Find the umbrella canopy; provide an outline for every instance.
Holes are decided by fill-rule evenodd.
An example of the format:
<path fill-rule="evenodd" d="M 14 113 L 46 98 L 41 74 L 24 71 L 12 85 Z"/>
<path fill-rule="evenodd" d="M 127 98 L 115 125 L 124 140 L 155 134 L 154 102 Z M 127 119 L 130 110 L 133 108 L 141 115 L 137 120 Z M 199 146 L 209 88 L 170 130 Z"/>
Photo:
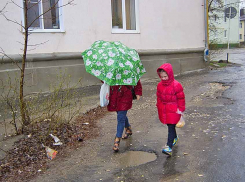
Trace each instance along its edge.
<path fill-rule="evenodd" d="M 139 56 L 136 50 L 129 48 L 118 41 L 116 42 L 109 42 L 100 40 L 93 43 L 89 49 L 85 50 L 82 54 L 85 66 L 87 72 L 95 76 L 99 79 L 105 82 L 110 86 L 117 85 L 136 85 L 141 76 L 146 72 L 144 67 L 140 60 Z"/>

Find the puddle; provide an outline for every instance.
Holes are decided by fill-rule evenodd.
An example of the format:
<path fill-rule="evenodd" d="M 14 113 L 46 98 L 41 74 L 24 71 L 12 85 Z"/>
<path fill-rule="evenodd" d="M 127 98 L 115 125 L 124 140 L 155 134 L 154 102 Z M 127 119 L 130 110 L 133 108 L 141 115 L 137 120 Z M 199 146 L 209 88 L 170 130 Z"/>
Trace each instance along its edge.
<path fill-rule="evenodd" d="M 120 156 L 118 160 L 120 166 L 125 167 L 136 166 L 147 163 L 153 161 L 157 159 L 157 157 L 155 153 L 151 153 L 140 151 L 128 151 Z"/>

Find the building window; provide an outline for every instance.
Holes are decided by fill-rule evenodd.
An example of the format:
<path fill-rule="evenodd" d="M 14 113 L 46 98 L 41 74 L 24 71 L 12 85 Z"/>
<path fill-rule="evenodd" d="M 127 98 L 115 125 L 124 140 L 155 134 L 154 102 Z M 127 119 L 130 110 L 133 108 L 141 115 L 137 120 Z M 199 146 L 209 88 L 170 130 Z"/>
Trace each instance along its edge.
<path fill-rule="evenodd" d="M 242 23 L 240 23 L 240 28 L 242 28 Z"/>
<path fill-rule="evenodd" d="M 138 0 L 111 0 L 111 4 L 112 24 L 112 32 L 115 33 L 139 33 L 138 26 L 137 10 Z"/>
<path fill-rule="evenodd" d="M 227 38 L 227 30 L 225 30 L 224 33 L 224 37 Z"/>
<path fill-rule="evenodd" d="M 241 41 L 242 39 L 242 34 L 239 34 L 239 37 Z"/>
<path fill-rule="evenodd" d="M 34 32 L 36 31 L 40 32 L 41 31 L 46 31 L 51 32 L 60 31 L 62 27 L 61 24 L 61 0 L 29 0 L 28 3 L 27 18 L 27 22 L 28 26 L 30 26 L 29 30 Z"/>

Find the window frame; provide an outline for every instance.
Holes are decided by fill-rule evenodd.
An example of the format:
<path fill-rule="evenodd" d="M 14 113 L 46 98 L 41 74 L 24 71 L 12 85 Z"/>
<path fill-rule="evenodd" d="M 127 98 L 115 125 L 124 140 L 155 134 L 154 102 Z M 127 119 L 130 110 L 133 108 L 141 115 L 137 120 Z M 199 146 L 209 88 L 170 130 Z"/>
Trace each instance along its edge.
<path fill-rule="evenodd" d="M 34 33 L 63 33 L 65 32 L 64 28 L 63 17 L 63 9 L 62 4 L 63 6 L 63 0 L 59 0 L 58 4 L 59 8 L 59 20 L 60 26 L 59 24 L 60 28 L 58 29 L 44 29 L 44 26 L 43 15 L 39 18 L 40 23 L 41 27 L 42 28 L 34 28 L 30 27 L 28 30 L 29 32 Z M 42 4 L 43 0 L 38 0 L 41 5 L 42 6 L 38 5 L 40 10 L 40 13 L 43 14 L 43 7 Z M 23 28 L 25 24 L 24 11 L 23 9 L 22 14 L 22 22 Z M 22 4 L 22 7 L 24 10 L 23 4 L 25 0 L 21 0 Z M 25 32 L 24 28 L 21 29 L 23 30 L 21 31 Z"/>
<path fill-rule="evenodd" d="M 126 13 L 125 0 L 122 0 L 122 14 L 123 24 L 123 28 L 121 29 L 116 29 L 112 27 L 112 10 L 111 13 L 111 33 L 116 34 L 122 34 L 120 33 L 127 34 L 135 34 L 140 33 L 139 24 L 139 0 L 135 0 L 135 16 L 136 26 L 136 30 L 127 30 L 126 27 Z M 111 6 L 112 8 L 112 3 Z"/>

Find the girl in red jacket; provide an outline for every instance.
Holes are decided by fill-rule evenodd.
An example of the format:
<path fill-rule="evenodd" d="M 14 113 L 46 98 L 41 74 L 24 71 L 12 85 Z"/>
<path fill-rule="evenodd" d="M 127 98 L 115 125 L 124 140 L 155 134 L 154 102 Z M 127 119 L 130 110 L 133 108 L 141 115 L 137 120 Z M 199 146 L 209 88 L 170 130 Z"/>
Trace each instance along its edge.
<path fill-rule="evenodd" d="M 107 107 L 108 111 L 116 111 L 117 113 L 117 131 L 114 143 L 113 151 L 118 152 L 119 150 L 120 139 L 127 139 L 131 134 L 132 136 L 132 130 L 127 117 L 127 112 L 132 106 L 133 97 L 132 94 L 132 90 L 133 88 L 136 95 L 138 101 L 142 95 L 142 88 L 140 80 L 139 80 L 136 86 L 134 87 L 126 85 L 111 86 L 110 89 L 109 103 Z M 123 135 L 122 137 L 124 128 L 125 128 L 125 132 L 124 137 Z"/>
<path fill-rule="evenodd" d="M 164 124 L 167 124 L 168 128 L 168 139 L 167 144 L 162 150 L 163 153 L 171 156 L 172 154 L 172 147 L 177 143 L 178 139 L 178 138 L 175 127 L 178 122 L 180 119 L 181 115 L 185 110 L 185 94 L 184 94 L 182 85 L 177 81 L 174 78 L 173 70 L 171 64 L 167 63 L 165 63 L 157 69 L 157 72 L 161 80 L 158 84 L 157 87 L 157 103 L 158 113 L 160 121 Z"/>

